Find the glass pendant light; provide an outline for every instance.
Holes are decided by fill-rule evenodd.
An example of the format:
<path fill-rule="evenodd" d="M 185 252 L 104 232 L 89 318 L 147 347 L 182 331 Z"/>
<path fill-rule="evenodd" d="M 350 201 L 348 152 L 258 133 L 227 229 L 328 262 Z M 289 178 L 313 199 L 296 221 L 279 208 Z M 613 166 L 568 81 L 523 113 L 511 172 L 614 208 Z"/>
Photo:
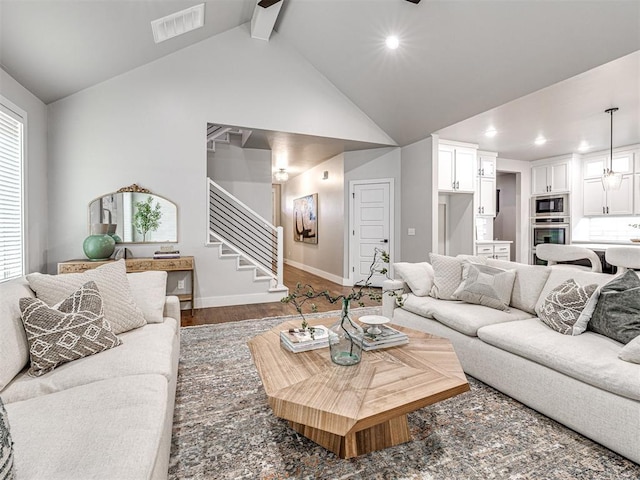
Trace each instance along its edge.
<path fill-rule="evenodd" d="M 289 179 L 289 175 L 284 168 L 280 168 L 274 175 L 274 179 L 279 182 L 285 182 Z"/>
<path fill-rule="evenodd" d="M 609 113 L 611 118 L 610 122 L 611 126 L 610 128 L 611 132 L 610 149 L 609 167 L 605 168 L 601 179 L 604 191 L 620 189 L 622 181 L 622 174 L 613 172 L 613 114 L 620 109 L 615 107 L 605 110 L 605 113 Z"/>

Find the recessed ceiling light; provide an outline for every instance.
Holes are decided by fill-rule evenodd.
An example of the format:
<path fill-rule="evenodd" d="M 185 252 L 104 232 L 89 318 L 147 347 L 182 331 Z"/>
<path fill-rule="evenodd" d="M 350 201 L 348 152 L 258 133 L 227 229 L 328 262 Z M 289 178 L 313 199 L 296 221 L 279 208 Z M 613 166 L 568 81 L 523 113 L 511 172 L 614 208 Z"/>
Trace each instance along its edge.
<path fill-rule="evenodd" d="M 534 143 L 539 146 L 544 144 L 548 141 L 547 140 L 544 136 L 540 135 L 535 139 Z"/>
<path fill-rule="evenodd" d="M 169 15 L 152 21 L 151 24 L 155 43 L 158 43 L 204 26 L 204 4 L 200 4 Z"/>
<path fill-rule="evenodd" d="M 582 152 L 587 151 L 590 147 L 589 143 L 585 141 L 582 141 L 578 147 L 578 150 Z"/>
<path fill-rule="evenodd" d="M 491 127 L 485 131 L 485 136 L 491 138 L 496 136 L 497 132 L 497 131 L 495 128 Z"/>
<path fill-rule="evenodd" d="M 399 46 L 399 40 L 397 36 L 390 36 L 386 38 L 386 44 L 388 48 L 394 50 L 398 48 Z"/>

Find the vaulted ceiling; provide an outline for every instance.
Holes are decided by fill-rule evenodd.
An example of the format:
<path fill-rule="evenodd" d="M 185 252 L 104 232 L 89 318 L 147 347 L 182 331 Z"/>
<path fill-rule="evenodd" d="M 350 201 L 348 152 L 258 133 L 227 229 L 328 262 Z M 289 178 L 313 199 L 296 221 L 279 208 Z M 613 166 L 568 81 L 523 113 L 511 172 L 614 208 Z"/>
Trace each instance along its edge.
<path fill-rule="evenodd" d="M 619 106 L 617 142 L 624 144 L 640 142 L 640 55 L 629 55 L 640 50 L 640 1 L 561 1 L 424 0 L 418 4 L 400 0 L 285 0 L 273 33 L 288 42 L 399 145 L 406 145 L 437 132 L 449 139 L 476 142 L 507 157 L 528 160 L 574 151 L 582 136 L 590 136 L 593 150 L 608 145 L 608 123 L 603 112 L 608 106 Z M 205 27 L 159 44 L 154 44 L 149 21 L 203 1 L 103 0 L 0 0 L 0 63 L 8 73 L 47 104 L 251 20 L 257 0 L 205 0 Z M 530 142 L 542 131 L 551 141 L 535 151 Z M 401 46 L 395 51 L 384 46 L 386 35 L 398 35 Z M 499 132 L 490 142 L 481 135 L 491 125 Z"/>

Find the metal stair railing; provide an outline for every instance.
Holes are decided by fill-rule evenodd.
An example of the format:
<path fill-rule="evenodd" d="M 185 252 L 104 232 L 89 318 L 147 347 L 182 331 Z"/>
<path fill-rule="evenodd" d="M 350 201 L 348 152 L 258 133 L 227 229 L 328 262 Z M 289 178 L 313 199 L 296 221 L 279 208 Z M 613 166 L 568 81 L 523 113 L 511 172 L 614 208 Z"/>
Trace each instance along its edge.
<path fill-rule="evenodd" d="M 225 244 L 225 246 L 243 257 L 265 275 L 275 280 L 277 288 L 284 288 L 283 279 L 283 228 L 273 225 L 242 202 L 213 181 L 208 177 L 209 205 L 209 235 L 216 240 Z"/>

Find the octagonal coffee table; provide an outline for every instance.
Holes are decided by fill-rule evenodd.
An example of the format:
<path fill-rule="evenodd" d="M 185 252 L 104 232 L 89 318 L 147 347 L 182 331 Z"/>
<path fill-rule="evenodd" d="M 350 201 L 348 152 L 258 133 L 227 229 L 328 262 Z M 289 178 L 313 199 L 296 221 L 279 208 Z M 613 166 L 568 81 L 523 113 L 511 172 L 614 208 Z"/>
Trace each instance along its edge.
<path fill-rule="evenodd" d="M 411 439 L 406 414 L 469 390 L 469 385 L 449 340 L 395 325 L 393 326 L 409 335 L 409 344 L 386 349 L 364 352 L 362 362 L 355 366 L 339 366 L 332 363 L 327 348 L 298 353 L 293 353 L 280 346 L 279 334 L 281 330 L 299 327 L 300 319 L 278 325 L 273 329 L 250 340 L 248 344 L 271 407 L 275 415 L 288 421 L 294 430 L 343 458 L 349 458 L 403 443 Z M 331 325 L 336 319 L 327 318 L 311 321 L 310 325 Z"/>

